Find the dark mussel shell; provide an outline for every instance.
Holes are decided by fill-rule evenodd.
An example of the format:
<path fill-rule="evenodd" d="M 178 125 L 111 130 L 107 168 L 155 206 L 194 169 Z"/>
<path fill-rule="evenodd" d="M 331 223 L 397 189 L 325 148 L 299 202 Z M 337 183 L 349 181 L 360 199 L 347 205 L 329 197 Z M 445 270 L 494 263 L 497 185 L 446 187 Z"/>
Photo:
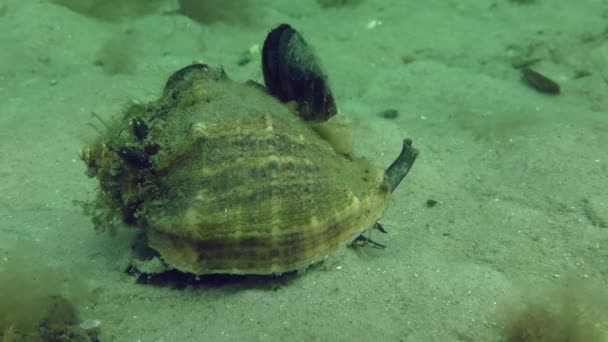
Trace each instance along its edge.
<path fill-rule="evenodd" d="M 337 111 L 334 99 L 326 78 L 316 58 L 311 49 L 299 33 L 288 24 L 282 24 L 269 32 L 264 42 L 262 53 L 262 66 L 265 83 L 269 93 L 283 102 L 295 101 L 298 106 L 298 113 L 305 121 L 324 121 L 335 115 Z"/>
<path fill-rule="evenodd" d="M 133 167 L 140 170 L 150 168 L 152 165 L 150 160 L 145 151 L 135 147 L 124 146 L 118 149 L 118 153 L 120 157 Z"/>
<path fill-rule="evenodd" d="M 139 117 L 135 117 L 131 120 L 131 124 L 133 133 L 138 140 L 141 141 L 145 140 L 148 134 L 148 127 L 145 121 Z"/>

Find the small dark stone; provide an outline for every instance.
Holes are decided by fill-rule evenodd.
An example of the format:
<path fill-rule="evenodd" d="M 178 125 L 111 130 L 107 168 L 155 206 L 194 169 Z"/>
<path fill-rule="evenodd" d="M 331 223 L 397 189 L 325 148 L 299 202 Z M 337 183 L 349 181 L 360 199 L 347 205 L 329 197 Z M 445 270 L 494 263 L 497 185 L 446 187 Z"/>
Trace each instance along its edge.
<path fill-rule="evenodd" d="M 411 55 L 405 54 L 407 55 L 402 55 L 401 60 L 403 64 L 409 64 L 415 61 L 416 59 L 417 58 L 412 55 Z"/>
<path fill-rule="evenodd" d="M 387 109 L 376 114 L 379 116 L 385 119 L 396 119 L 399 115 L 399 114 L 398 110 L 394 109 Z"/>
<path fill-rule="evenodd" d="M 591 71 L 587 70 L 577 70 L 573 78 L 576 79 L 578 79 L 591 76 L 593 75 Z"/>
<path fill-rule="evenodd" d="M 560 88 L 559 84 L 547 77 L 527 67 L 525 67 L 521 69 L 522 71 L 522 76 L 525 81 L 532 87 L 536 90 L 542 93 L 551 94 L 555 95 L 560 93 Z"/>
<path fill-rule="evenodd" d="M 438 202 L 438 201 L 432 199 L 428 199 L 426 202 L 427 207 L 429 208 L 433 208 Z"/>

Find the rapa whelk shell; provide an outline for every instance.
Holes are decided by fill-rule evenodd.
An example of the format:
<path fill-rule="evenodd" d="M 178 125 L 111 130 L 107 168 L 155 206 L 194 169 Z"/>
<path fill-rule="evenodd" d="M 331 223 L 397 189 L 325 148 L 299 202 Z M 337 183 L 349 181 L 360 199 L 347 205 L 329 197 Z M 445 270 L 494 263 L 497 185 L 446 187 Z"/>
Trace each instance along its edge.
<path fill-rule="evenodd" d="M 130 105 L 120 117 L 107 124 L 107 131 L 82 154 L 90 175 L 99 178 L 100 188 L 97 197 L 87 208 L 98 228 L 110 227 L 118 216 L 124 222 L 142 228 L 147 237 L 147 243 L 170 268 L 201 275 L 215 273 L 244 274 L 278 274 L 303 268 L 325 256 L 338 246 L 349 242 L 376 223 L 386 206 L 391 193 L 409 169 L 417 153 L 408 142 L 390 174 L 363 159 L 345 153 L 320 134 L 319 124 L 307 122 L 278 100 L 259 87 L 232 82 L 221 69 L 214 69 L 202 64 L 195 64 L 178 71 L 170 78 L 160 99 L 151 103 Z M 331 127 L 331 120 L 324 128 Z"/>

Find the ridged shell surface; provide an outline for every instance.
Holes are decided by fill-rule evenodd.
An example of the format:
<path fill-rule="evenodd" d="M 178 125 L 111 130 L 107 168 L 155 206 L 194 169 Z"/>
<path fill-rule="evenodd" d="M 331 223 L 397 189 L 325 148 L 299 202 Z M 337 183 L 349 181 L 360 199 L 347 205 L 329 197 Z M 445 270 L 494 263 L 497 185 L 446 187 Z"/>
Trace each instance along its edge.
<path fill-rule="evenodd" d="M 132 109 L 128 115 L 136 115 L 149 124 L 149 135 L 144 143 L 160 145 L 159 151 L 150 157 L 151 168 L 139 170 L 120 165 L 122 178 L 114 183 L 120 190 L 121 203 L 137 203 L 136 221 L 147 233 L 149 246 L 158 251 L 165 262 L 176 269 L 197 274 L 221 273 L 240 274 L 278 274 L 301 268 L 321 259 L 338 246 L 350 241 L 376 222 L 384 210 L 390 193 L 383 171 L 364 160 L 340 154 L 306 122 L 277 100 L 255 86 L 239 84 L 227 79 L 220 71 L 201 68 L 168 86 L 161 100 Z M 135 139 L 130 143 L 143 150 L 147 147 Z"/>

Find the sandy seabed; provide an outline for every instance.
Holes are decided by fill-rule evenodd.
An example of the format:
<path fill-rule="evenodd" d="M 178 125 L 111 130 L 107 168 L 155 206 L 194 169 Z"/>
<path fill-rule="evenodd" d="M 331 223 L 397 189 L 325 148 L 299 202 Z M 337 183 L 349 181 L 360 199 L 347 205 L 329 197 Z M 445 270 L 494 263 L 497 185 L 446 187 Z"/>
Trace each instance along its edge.
<path fill-rule="evenodd" d="M 552 303 L 577 301 L 576 309 L 592 317 L 585 323 L 606 333 L 608 284 L 608 48 L 606 1 L 468 1 L 363 1 L 353 6 L 326 8 L 312 0 L 295 2 L 262 0 L 245 9 L 256 12 L 245 18 L 227 15 L 223 20 L 201 23 L 174 13 L 175 4 L 161 4 L 154 10 L 122 18 L 101 18 L 47 1 L 6 0 L 0 6 L 0 252 L 7 264 L 15 253 L 88 285 L 92 299 L 78 304 L 81 320 L 99 320 L 102 341 L 537 341 L 509 337 L 509 328 L 530 296 Z M 98 133 L 87 124 L 95 120 L 90 113 L 110 118 L 130 100 L 147 101 L 157 98 L 168 75 L 195 60 L 223 66 L 234 81 L 263 80 L 257 56 L 251 63 L 239 63 L 247 50 L 261 42 L 269 29 L 285 21 L 298 29 L 313 47 L 326 69 L 341 112 L 355 123 L 355 153 L 385 166 L 398 154 L 403 137 L 411 137 L 421 156 L 403 185 L 396 191 L 381 221 L 389 234 L 373 236 L 388 248 L 341 249 L 315 268 L 286 281 L 234 283 L 221 286 L 203 283 L 182 290 L 136 284 L 134 278 L 122 272 L 134 232 L 126 227 L 116 237 L 96 233 L 90 220 L 73 201 L 90 199 L 97 184 L 84 175 L 85 167 L 78 157 L 79 149 Z M 561 84 L 561 95 L 542 94 L 523 82 L 518 67 L 527 64 Z M 391 108 L 400 115 L 388 120 L 377 113 Z"/>

